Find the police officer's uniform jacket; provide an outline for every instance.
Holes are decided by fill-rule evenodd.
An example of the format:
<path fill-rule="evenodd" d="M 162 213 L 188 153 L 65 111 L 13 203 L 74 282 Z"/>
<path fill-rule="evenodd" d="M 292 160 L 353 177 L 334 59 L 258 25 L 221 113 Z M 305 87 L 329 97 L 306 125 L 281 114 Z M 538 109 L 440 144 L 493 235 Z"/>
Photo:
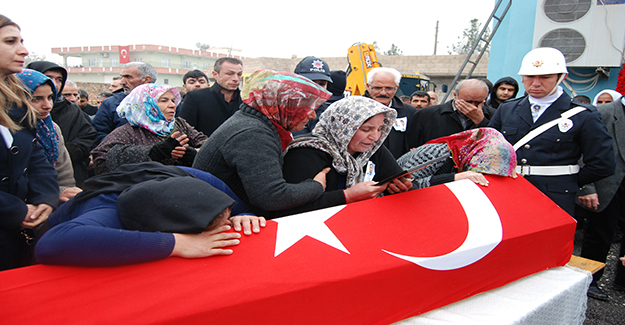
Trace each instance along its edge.
<path fill-rule="evenodd" d="M 584 185 L 606 177 L 614 173 L 615 163 L 612 145 L 612 139 L 608 134 L 599 112 L 593 106 L 585 105 L 571 99 L 567 94 L 563 93 L 556 101 L 552 103 L 534 123 L 532 117 L 530 103 L 527 97 L 507 101 L 501 104 L 488 125 L 499 130 L 512 145 L 534 129 L 553 120 L 560 118 L 561 114 L 574 107 L 582 106 L 586 109 L 569 118 L 573 125 L 555 125 L 531 140 L 517 150 L 517 165 L 523 167 L 524 177 L 570 214 L 574 213 L 576 191 Z M 579 172 L 563 173 L 547 176 L 539 172 L 533 174 L 531 166 L 563 166 L 557 170 L 563 170 L 567 166 L 575 166 L 583 155 L 584 165 Z"/>

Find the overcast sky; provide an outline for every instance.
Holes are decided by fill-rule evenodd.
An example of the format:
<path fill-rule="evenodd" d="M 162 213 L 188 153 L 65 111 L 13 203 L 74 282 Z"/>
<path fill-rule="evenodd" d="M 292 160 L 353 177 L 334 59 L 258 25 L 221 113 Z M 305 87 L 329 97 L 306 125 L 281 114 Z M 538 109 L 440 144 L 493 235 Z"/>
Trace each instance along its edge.
<path fill-rule="evenodd" d="M 436 20 L 440 21 L 437 54 L 446 54 L 474 17 L 485 23 L 492 10 L 495 0 L 476 0 L 346 1 L 342 0 L 292 1 L 281 0 L 201 1 L 107 1 L 87 2 L 83 1 L 51 1 L 29 0 L 18 6 L 15 0 L 1 12 L 20 25 L 25 44 L 29 51 L 46 55 L 49 60 L 59 62 L 58 56 L 50 54 L 50 47 L 150 44 L 196 49 L 195 44 L 200 42 L 219 47 L 231 47 L 242 50 L 242 55 L 250 57 L 274 57 L 289 58 L 293 55 L 300 57 L 311 55 L 322 57 L 346 56 L 348 47 L 357 42 L 372 43 L 376 41 L 383 52 L 395 44 L 406 55 L 433 55 Z"/>

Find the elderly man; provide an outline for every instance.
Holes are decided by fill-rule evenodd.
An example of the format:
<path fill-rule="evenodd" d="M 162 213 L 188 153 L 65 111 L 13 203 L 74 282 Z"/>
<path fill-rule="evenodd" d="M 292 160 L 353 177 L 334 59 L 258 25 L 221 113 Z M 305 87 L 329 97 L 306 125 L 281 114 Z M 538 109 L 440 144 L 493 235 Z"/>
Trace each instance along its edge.
<path fill-rule="evenodd" d="M 419 146 L 431 140 L 463 131 L 475 128 L 487 126 L 491 118 L 494 113 L 493 109 L 484 105 L 486 99 L 488 95 L 488 86 L 483 81 L 476 79 L 465 79 L 458 84 L 454 93 L 454 99 L 444 104 L 426 107 L 419 110 L 412 119 L 413 123 L 408 125 L 407 138 L 408 149 Z"/>
<path fill-rule="evenodd" d="M 131 62 L 124 65 L 120 73 L 121 77 L 120 83 L 122 87 L 123 91 L 116 91 L 113 96 L 103 101 L 98 110 L 94 118 L 92 123 L 98 134 L 98 143 L 116 128 L 126 123 L 126 119 L 120 118 L 117 113 L 116 110 L 123 99 L 138 85 L 150 83 L 155 83 L 157 79 L 157 72 L 151 65 L 141 62 Z"/>
<path fill-rule="evenodd" d="M 62 94 L 65 99 L 70 102 L 78 104 L 80 97 L 76 83 L 70 80 L 67 80 L 63 89 Z"/>
<path fill-rule="evenodd" d="M 367 75 L 367 82 L 365 96 L 373 99 L 397 111 L 397 116 L 392 129 L 384 144 L 391 152 L 396 159 L 400 157 L 407 152 L 406 139 L 406 129 L 412 116 L 417 110 L 410 105 L 405 104 L 395 95 L 399 86 L 401 75 L 396 69 L 390 68 L 381 67 L 371 69 Z"/>
<path fill-rule="evenodd" d="M 416 91 L 411 94 L 409 103 L 413 106 L 418 110 L 425 107 L 430 106 L 430 102 L 431 100 L 430 96 L 427 92 L 423 91 Z"/>
<path fill-rule="evenodd" d="M 523 59 L 519 73 L 528 96 L 502 103 L 491 120 L 489 126 L 499 130 L 514 147 L 517 154 L 517 171 L 569 214 L 574 215 L 576 193 L 580 187 L 614 174 L 615 159 L 612 141 L 601 118 L 601 114 L 593 106 L 585 105 L 571 99 L 559 85 L 568 74 L 564 55 L 556 48 L 538 48 L 529 52 Z M 578 161 L 583 156 L 584 166 L 580 168 Z"/>
<path fill-rule="evenodd" d="M 242 78 L 243 69 L 242 63 L 239 59 L 228 57 L 218 59 L 215 63 L 212 74 L 216 82 L 209 88 L 200 89 L 187 93 L 180 112 L 180 117 L 184 118 L 187 122 L 198 130 L 209 136 L 226 120 L 237 111 L 242 102 L 239 89 L 238 88 Z"/>
<path fill-rule="evenodd" d="M 510 77 L 504 77 L 498 80 L 497 80 L 493 87 L 493 91 L 490 98 L 486 104 L 495 109 L 497 109 L 500 104 L 506 100 L 516 98 L 519 88 L 518 84 L 516 80 Z"/>

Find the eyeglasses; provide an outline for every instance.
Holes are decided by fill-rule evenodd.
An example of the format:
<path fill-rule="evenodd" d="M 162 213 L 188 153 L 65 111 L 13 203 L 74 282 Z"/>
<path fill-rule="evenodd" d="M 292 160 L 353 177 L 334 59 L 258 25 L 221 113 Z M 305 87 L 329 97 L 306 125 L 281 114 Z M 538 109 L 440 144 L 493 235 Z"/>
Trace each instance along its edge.
<path fill-rule="evenodd" d="M 388 93 L 392 92 L 398 88 L 396 87 L 370 87 L 373 91 L 378 92 L 382 92 L 383 90 Z"/>

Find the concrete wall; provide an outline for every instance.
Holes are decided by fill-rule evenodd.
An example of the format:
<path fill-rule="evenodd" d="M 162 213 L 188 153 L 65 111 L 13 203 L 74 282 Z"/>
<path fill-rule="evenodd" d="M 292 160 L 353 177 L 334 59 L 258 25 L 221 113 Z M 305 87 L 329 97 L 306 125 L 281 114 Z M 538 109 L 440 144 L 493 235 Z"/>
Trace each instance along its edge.
<path fill-rule="evenodd" d="M 378 55 L 378 61 L 385 67 L 389 67 L 394 68 L 404 73 L 413 73 L 417 72 L 429 76 L 432 82 L 431 90 L 436 84 L 436 91 L 440 99 L 445 95 L 441 90 L 443 84 L 451 85 L 451 83 L 466 58 L 466 55 L 432 55 L 410 56 L 394 56 Z M 294 58 L 288 59 L 260 57 L 262 58 L 250 58 L 243 60 L 244 73 L 251 73 L 260 69 L 270 69 L 280 71 L 294 71 L 295 67 L 303 58 Z M 347 53 L 345 57 L 321 57 L 329 65 L 331 70 L 345 70 L 348 66 Z M 486 77 L 488 69 L 489 59 L 488 55 L 484 55 L 473 73 L 473 77 Z M 464 71 L 468 72 L 471 66 L 468 66 Z"/>

